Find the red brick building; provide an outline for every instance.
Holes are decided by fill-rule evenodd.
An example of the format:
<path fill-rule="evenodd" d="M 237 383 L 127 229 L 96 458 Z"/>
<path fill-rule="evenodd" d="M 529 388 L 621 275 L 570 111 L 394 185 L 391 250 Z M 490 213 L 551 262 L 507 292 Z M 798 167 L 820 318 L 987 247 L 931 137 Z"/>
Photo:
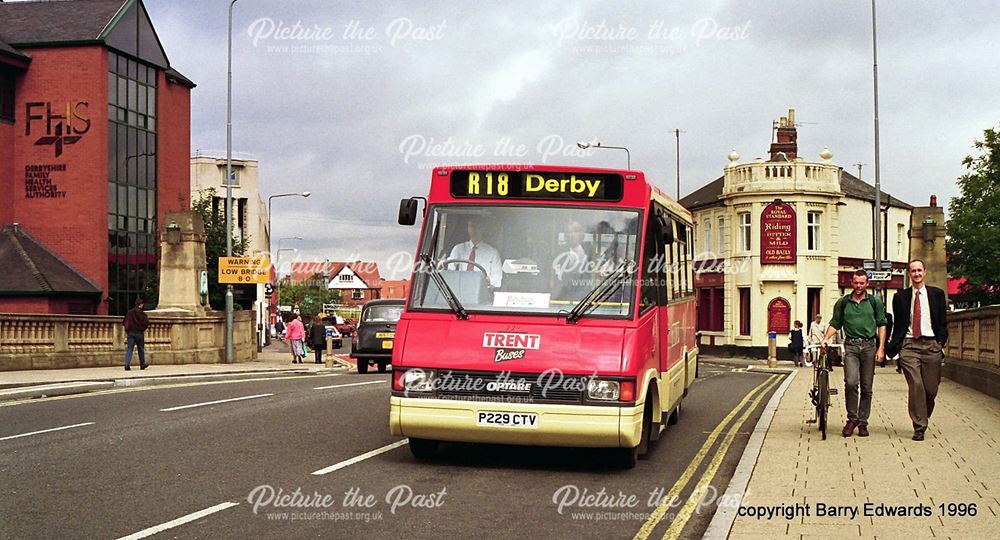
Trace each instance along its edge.
<path fill-rule="evenodd" d="M 386 299 L 406 299 L 409 293 L 410 283 L 407 279 L 401 280 L 383 280 L 381 290 L 381 298 Z"/>
<path fill-rule="evenodd" d="M 325 276 L 326 288 L 341 291 L 341 303 L 347 306 L 361 306 L 367 301 L 381 298 L 381 290 L 383 281 L 380 275 L 377 263 L 366 261 L 342 262 L 320 261 L 297 261 L 292 264 L 292 272 L 290 278 L 293 283 L 300 283 L 318 276 Z"/>
<path fill-rule="evenodd" d="M 94 285 L 84 290 L 53 291 L 45 280 L 0 280 L 0 311 L 123 313 L 135 299 L 157 283 L 158 233 L 163 227 L 162 216 L 169 211 L 185 210 L 189 207 L 190 91 L 194 84 L 172 69 L 141 0 L 65 0 L 54 2 L 0 3 L 0 202 L 0 227 L 7 225 L 12 233 L 0 236 L 0 267 L 9 268 L 27 253 L 42 253 L 37 249 L 19 250 L 13 239 L 29 238 L 53 257 L 27 264 L 42 274 L 59 265 L 57 274 L 76 273 L 78 279 L 51 282 Z M 75 302 L 25 301 L 69 294 Z"/>

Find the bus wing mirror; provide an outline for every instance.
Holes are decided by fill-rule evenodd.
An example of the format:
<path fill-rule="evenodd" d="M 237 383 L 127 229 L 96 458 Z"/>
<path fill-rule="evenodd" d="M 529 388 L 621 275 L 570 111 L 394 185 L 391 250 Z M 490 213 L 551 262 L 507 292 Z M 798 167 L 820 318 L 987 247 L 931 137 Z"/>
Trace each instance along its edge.
<path fill-rule="evenodd" d="M 414 225 L 417 216 L 418 202 L 416 198 L 411 198 L 407 199 L 401 199 L 398 214 L 398 223 L 401 225 Z"/>
<path fill-rule="evenodd" d="M 674 236 L 673 225 L 672 220 L 659 218 L 662 233 L 663 243 L 666 245 L 670 245 L 674 243 Z"/>

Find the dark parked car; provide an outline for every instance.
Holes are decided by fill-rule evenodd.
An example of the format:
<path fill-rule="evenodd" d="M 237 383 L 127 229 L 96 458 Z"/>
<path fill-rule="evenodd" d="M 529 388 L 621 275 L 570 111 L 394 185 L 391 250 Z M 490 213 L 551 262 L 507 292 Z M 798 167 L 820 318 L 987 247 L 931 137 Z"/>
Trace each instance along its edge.
<path fill-rule="evenodd" d="M 374 300 L 368 302 L 363 306 L 360 319 L 352 341 L 352 350 L 350 356 L 356 360 L 359 373 L 366 373 L 370 364 L 376 364 L 380 372 L 385 372 L 390 364 L 397 321 L 399 320 L 404 308 L 404 300 Z"/>

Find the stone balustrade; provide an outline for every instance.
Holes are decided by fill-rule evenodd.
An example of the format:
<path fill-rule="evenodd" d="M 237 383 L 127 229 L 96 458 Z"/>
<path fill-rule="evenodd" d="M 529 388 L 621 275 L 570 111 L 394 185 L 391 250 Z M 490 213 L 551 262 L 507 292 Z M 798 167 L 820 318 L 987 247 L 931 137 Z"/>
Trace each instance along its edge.
<path fill-rule="evenodd" d="M 29 314 L 0 314 L 0 371 L 35 369 L 108 366 L 123 365 L 126 339 L 121 317 Z M 156 364 L 219 363 L 224 361 L 225 343 L 225 318 L 223 313 L 211 313 L 205 316 L 191 316 L 185 313 L 149 311 L 151 324 L 145 333 L 145 347 L 148 362 Z M 255 360 L 257 356 L 255 319 L 253 311 L 237 311 L 234 315 L 234 361 L 242 362 Z"/>
<path fill-rule="evenodd" d="M 948 313 L 949 339 L 945 347 L 946 362 L 942 370 L 943 375 L 994 397 L 1000 398 L 1000 304 L 981 308 Z"/>

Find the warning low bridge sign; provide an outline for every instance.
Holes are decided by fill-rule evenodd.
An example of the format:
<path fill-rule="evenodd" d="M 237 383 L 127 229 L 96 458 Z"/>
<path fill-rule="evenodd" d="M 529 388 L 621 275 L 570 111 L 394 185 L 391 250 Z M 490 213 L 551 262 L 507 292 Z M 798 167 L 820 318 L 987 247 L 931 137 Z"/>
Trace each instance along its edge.
<path fill-rule="evenodd" d="M 268 257 L 219 257 L 219 269 L 218 282 L 229 284 L 247 284 L 268 283 L 270 279 L 270 261 Z"/>

